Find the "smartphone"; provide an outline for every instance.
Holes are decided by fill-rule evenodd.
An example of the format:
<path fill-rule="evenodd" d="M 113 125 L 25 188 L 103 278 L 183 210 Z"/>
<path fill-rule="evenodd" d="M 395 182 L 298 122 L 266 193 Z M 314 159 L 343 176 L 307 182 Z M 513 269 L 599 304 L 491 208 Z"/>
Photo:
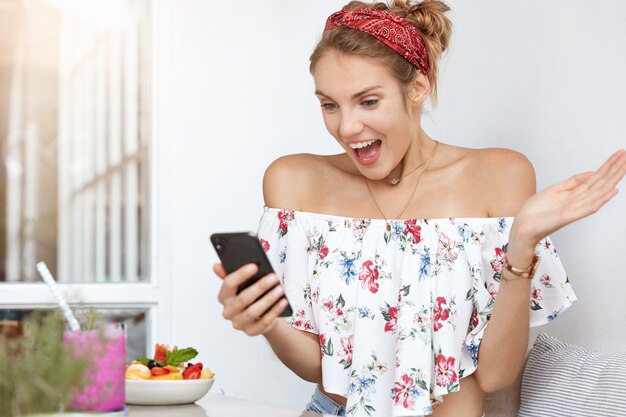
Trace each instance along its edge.
<path fill-rule="evenodd" d="M 274 272 L 270 262 L 257 236 L 252 233 L 244 232 L 237 233 L 222 233 L 212 234 L 210 237 L 211 242 L 227 274 L 232 272 L 249 263 L 254 263 L 258 266 L 258 270 L 256 274 L 245 282 L 239 285 L 237 292 L 239 293 L 259 280 L 268 274 Z M 289 303 L 280 315 L 282 317 L 288 317 L 294 314 Z M 267 292 L 258 297 L 263 297 Z"/>

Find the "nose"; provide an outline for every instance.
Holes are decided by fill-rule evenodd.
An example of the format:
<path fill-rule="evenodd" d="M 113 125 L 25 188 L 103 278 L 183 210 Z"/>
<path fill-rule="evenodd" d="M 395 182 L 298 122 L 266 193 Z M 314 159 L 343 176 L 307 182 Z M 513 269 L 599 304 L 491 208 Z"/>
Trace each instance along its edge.
<path fill-rule="evenodd" d="M 357 115 L 353 112 L 349 111 L 346 111 L 341 114 L 339 129 L 339 133 L 342 138 L 350 138 L 355 136 L 359 134 L 363 129 L 363 124 Z"/>

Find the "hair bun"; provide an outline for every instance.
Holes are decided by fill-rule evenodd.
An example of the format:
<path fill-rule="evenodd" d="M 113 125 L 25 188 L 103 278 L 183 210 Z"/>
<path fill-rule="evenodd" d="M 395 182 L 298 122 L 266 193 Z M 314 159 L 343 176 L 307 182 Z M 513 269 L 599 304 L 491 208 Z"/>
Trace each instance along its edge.
<path fill-rule="evenodd" d="M 412 5 L 411 2 L 399 1 L 394 1 L 394 6 L 400 6 L 402 3 L 407 9 L 407 14 L 406 18 L 412 21 L 420 32 L 435 44 L 439 56 L 447 49 L 451 35 L 452 29 L 452 24 L 445 14 L 446 12 L 450 11 L 450 7 L 442 1 L 438 0 L 424 0 Z"/>

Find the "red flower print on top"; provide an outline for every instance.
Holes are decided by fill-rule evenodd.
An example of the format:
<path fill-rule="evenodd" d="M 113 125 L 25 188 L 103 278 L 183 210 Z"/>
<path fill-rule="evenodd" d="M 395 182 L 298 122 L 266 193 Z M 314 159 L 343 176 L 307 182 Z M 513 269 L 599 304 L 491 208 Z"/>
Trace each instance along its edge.
<path fill-rule="evenodd" d="M 474 307 L 472 315 L 472 328 L 476 328 L 477 327 L 479 323 L 478 310 Z"/>
<path fill-rule="evenodd" d="M 421 240 L 421 226 L 415 224 L 418 222 L 414 219 L 411 220 L 406 220 L 405 223 L 404 221 L 405 227 L 403 232 L 405 236 L 411 235 L 413 243 L 416 244 L 420 242 Z"/>
<path fill-rule="evenodd" d="M 288 231 L 289 224 L 294 218 L 294 211 L 290 210 L 283 209 L 278 212 L 277 216 L 279 220 L 279 224 L 278 233 L 281 238 L 286 235 Z"/>
<path fill-rule="evenodd" d="M 449 384 L 457 382 L 457 375 L 454 369 L 455 358 L 451 356 L 446 358 L 443 354 L 438 354 L 436 358 L 436 367 L 435 371 L 436 375 L 436 382 L 438 386 L 445 387 Z"/>
<path fill-rule="evenodd" d="M 269 242 L 264 239 L 259 239 L 262 246 L 265 252 L 268 252 L 270 248 L 270 246 Z"/>
<path fill-rule="evenodd" d="M 533 299 L 537 301 L 539 301 L 543 299 L 543 298 L 541 295 L 541 289 L 533 288 L 532 292 L 531 293 Z"/>
<path fill-rule="evenodd" d="M 437 297 L 435 306 L 433 310 L 434 322 L 434 331 L 440 330 L 443 326 L 442 321 L 447 321 L 450 315 L 449 309 L 447 305 L 446 299 L 443 297 Z"/>
<path fill-rule="evenodd" d="M 543 274 L 540 278 L 539 280 L 541 284 L 547 288 L 554 288 L 554 287 L 551 283 L 551 279 L 549 275 L 545 274 Z"/>
<path fill-rule="evenodd" d="M 541 294 L 541 289 L 536 288 L 534 285 L 531 288 L 531 294 L 530 307 L 532 311 L 542 310 L 543 308 L 539 302 L 544 299 L 543 298 Z"/>
<path fill-rule="evenodd" d="M 377 293 L 379 286 L 378 280 L 379 276 L 379 272 L 371 260 L 368 260 L 363 263 L 358 275 L 360 281 L 363 288 L 367 285 L 368 289 L 371 293 Z"/>
<path fill-rule="evenodd" d="M 497 247 L 495 248 L 496 256 L 491 261 L 491 266 L 496 273 L 501 273 L 502 270 L 504 265 L 504 253 L 502 249 Z"/>
<path fill-rule="evenodd" d="M 406 374 L 402 374 L 400 381 L 394 381 L 393 392 L 394 402 L 396 405 L 400 404 L 406 409 L 413 410 L 415 406 L 414 397 L 414 392 L 416 391 L 415 382 L 413 379 Z"/>
<path fill-rule="evenodd" d="M 306 320 L 306 312 L 302 309 L 298 309 L 292 319 L 292 326 L 299 330 L 308 331 L 312 331 L 313 327 L 311 324 L 310 320 Z"/>
<path fill-rule="evenodd" d="M 334 352 L 332 341 L 323 333 L 319 335 L 319 340 L 321 355 L 322 358 L 324 355 L 329 356 L 333 356 Z"/>
<path fill-rule="evenodd" d="M 335 306 L 335 302 L 333 297 L 332 295 L 327 298 L 322 300 L 322 303 L 323 309 L 330 313 L 333 313 Z"/>
<path fill-rule="evenodd" d="M 353 345 L 353 337 L 352 335 L 346 338 L 341 338 L 340 342 L 341 346 L 341 350 L 338 354 L 344 358 L 338 363 L 344 365 L 344 369 L 348 368 L 352 365 Z"/>
<path fill-rule="evenodd" d="M 397 329 L 397 321 L 398 311 L 397 307 L 391 307 L 387 304 L 387 310 L 381 308 L 382 313 L 386 323 L 384 327 L 384 332 L 395 332 Z"/>
<path fill-rule="evenodd" d="M 329 251 L 328 247 L 324 244 L 320 249 L 318 253 L 319 258 L 322 260 L 328 255 Z"/>

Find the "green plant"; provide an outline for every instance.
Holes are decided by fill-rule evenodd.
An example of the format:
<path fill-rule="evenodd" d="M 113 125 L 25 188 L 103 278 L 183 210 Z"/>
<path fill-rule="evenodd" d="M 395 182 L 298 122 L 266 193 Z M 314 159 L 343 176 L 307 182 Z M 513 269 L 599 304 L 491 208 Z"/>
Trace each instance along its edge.
<path fill-rule="evenodd" d="M 0 416 L 9 416 L 13 417 L 40 412 L 52 412 L 61 410 L 72 398 L 72 394 L 77 387 L 84 386 L 85 371 L 89 365 L 87 358 L 74 355 L 71 346 L 64 345 L 63 340 L 64 323 L 59 311 L 34 313 L 24 321 L 25 333 L 23 337 L 10 339 L 0 334 Z"/>

